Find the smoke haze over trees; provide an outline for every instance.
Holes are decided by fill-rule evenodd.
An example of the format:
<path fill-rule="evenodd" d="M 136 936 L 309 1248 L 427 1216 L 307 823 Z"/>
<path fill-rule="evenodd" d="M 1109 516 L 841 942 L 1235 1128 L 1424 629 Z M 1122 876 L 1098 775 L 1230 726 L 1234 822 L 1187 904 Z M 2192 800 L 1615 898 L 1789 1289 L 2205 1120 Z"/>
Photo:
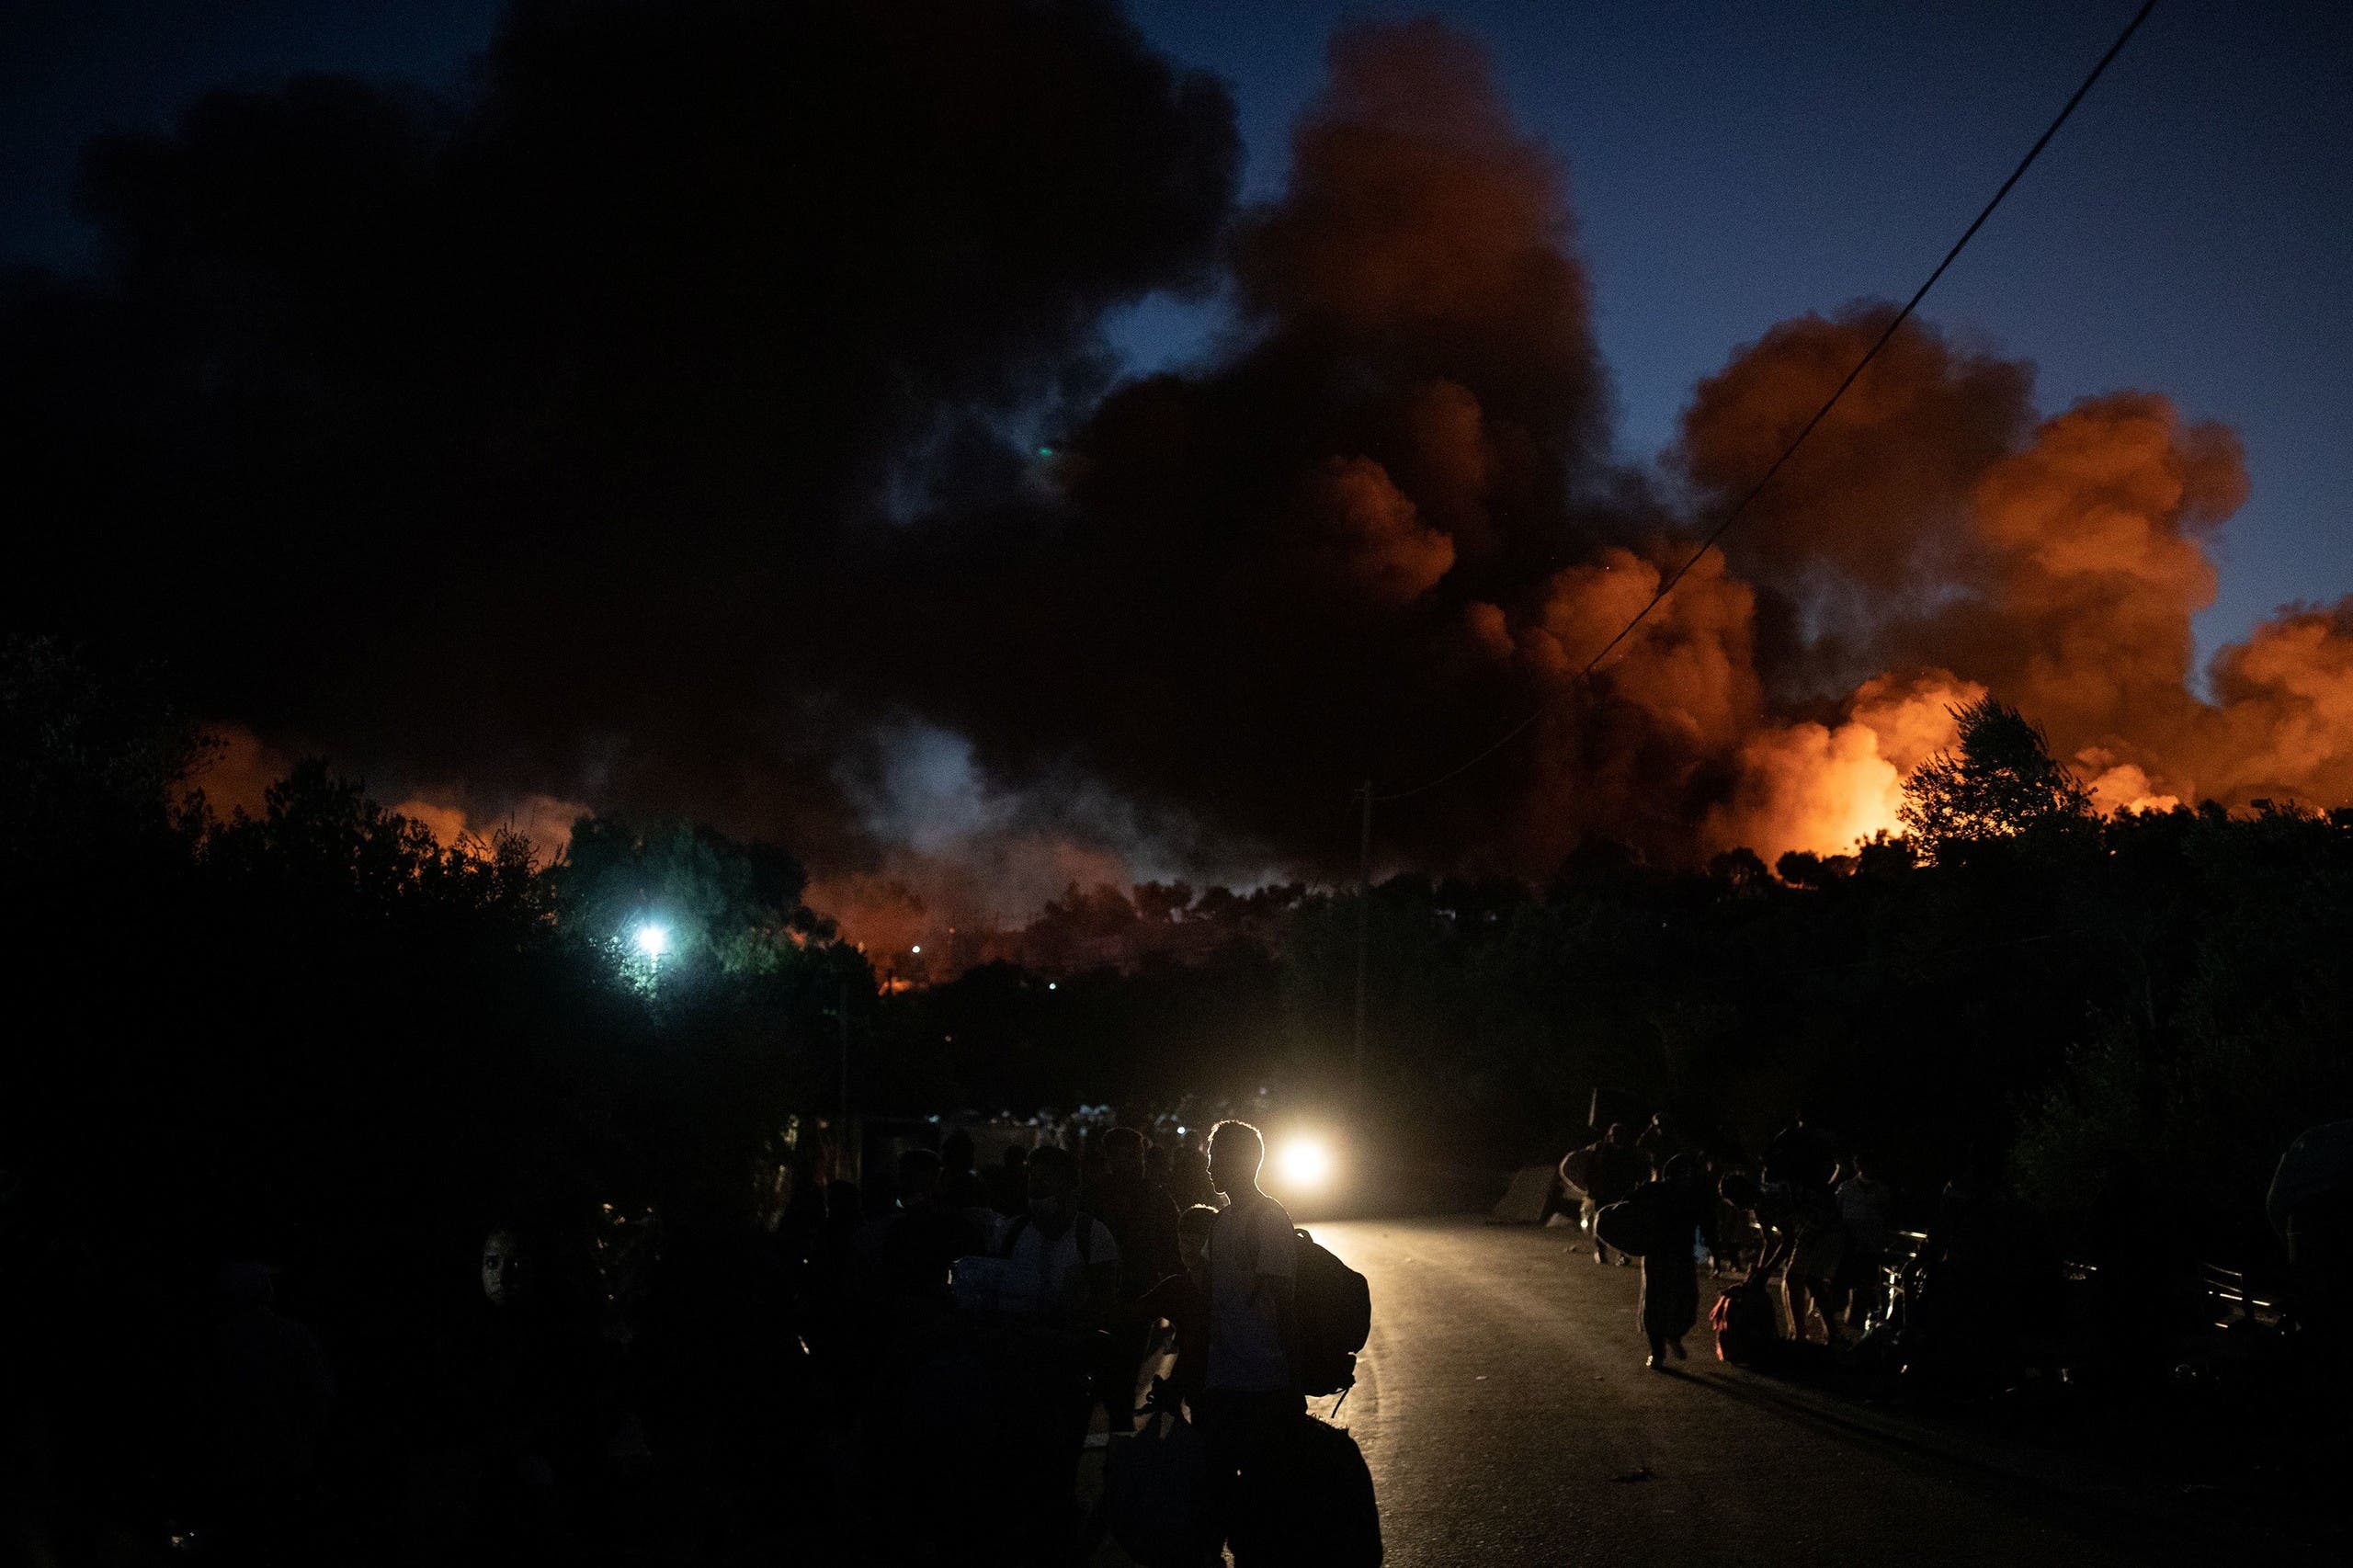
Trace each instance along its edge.
<path fill-rule="evenodd" d="M 843 906 L 891 890 L 1025 915 L 1067 878 L 1326 876 L 1353 852 L 1347 790 L 1428 778 L 1542 706 L 1524 743 L 1383 822 L 1383 855 L 1404 865 L 1540 877 L 1597 835 L 1679 868 L 1733 847 L 1833 856 L 1897 822 L 1904 778 L 1956 738 L 1949 710 L 1990 694 L 2038 722 L 2099 805 L 2353 800 L 2353 633 L 2346 607 L 2293 608 L 2194 671 L 2189 618 L 2214 594 L 2209 540 L 2247 489 L 2235 442 L 2143 391 L 2038 410 L 2031 364 L 1927 324 L 1906 327 L 1743 525 L 1587 685 L 1572 676 L 1815 407 L 1885 320 L 1873 303 L 1784 322 L 1695 389 L 1677 450 L 1654 472 L 1619 464 L 1569 193 L 1552 155 L 1519 133 L 1475 43 L 1430 21 L 1344 30 L 1275 201 L 1239 205 L 1233 107 L 1219 83 L 1160 59 L 1110 6 L 982 0 L 923 6 L 517 4 L 464 92 L 449 99 L 325 77 L 210 95 L 165 135 L 103 138 L 85 154 L 80 200 L 104 239 L 94 276 L 13 278 L 0 318 L 0 399 L 18 444 L 26 546 L 8 619 L 169 659 L 193 708 L 257 756 L 324 751 L 456 827 L 577 804 L 790 842 Z M 1119 384 L 1100 330 L 1107 310 L 1164 290 L 1226 291 L 1236 325 L 1197 366 Z"/>
<path fill-rule="evenodd" d="M 1242 1104 L 1270 1085 L 1293 1106 L 1329 1095 L 1347 1078 L 1358 909 L 1353 894 L 1155 885 L 1058 901 L 1037 922 L 1035 966 L 998 961 L 898 991 L 802 903 L 791 857 L 690 825 L 585 819 L 563 865 L 539 868 L 516 838 L 449 846 L 316 766 L 277 786 L 263 815 L 223 818 L 183 799 L 191 731 L 166 703 L 43 645 L 17 643 L 0 674 L 0 737 L 7 740 L 9 941 L 28 978 L 28 1015 L 57 1025 L 0 1083 L 12 1169 L 110 1234 L 144 1226 L 173 1244 L 285 1247 L 366 1278 L 387 1246 L 430 1275 L 471 1244 L 517 1180 L 574 1170 L 676 1203 L 738 1202 L 745 1160 L 780 1127 L 838 1105 L 842 1004 L 849 1004 L 856 1103 L 870 1112 Z M 1775 879 L 1745 850 L 1690 871 L 1659 870 L 1599 840 L 1579 848 L 1547 884 L 1397 875 L 1371 892 L 1368 1081 L 1399 1156 L 1480 1167 L 1558 1155 L 1601 1088 L 1665 1110 L 1726 1153 L 1755 1153 L 1794 1103 L 1810 1102 L 1902 1184 L 1927 1189 L 1971 1163 L 2004 1162 L 2062 1221 L 2076 1221 L 2125 1166 L 2250 1248 L 2272 1162 L 2319 1108 L 2352 1094 L 2340 1024 L 2353 984 L 2353 814 L 2180 809 L 2100 818 L 2063 790 L 2005 801 L 2006 779 L 2052 768 L 2029 730 L 1980 740 L 1914 785 L 1914 814 L 1931 832 L 1953 800 L 1979 802 L 1961 833 L 1825 858 L 1793 852 Z M 673 939 L 658 974 L 630 953 L 627 933 L 655 917 Z"/>

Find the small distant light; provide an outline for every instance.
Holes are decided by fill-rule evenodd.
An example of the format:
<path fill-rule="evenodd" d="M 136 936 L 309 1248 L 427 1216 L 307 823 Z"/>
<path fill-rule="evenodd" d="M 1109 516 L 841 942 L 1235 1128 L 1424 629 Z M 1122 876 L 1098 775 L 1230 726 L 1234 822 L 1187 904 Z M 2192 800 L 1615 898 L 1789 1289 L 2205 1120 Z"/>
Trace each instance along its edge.
<path fill-rule="evenodd" d="M 911 947 L 911 953 L 919 955 L 923 950 L 920 944 L 915 944 Z"/>
<path fill-rule="evenodd" d="M 1051 991 L 1058 989 L 1058 982 L 1050 981 L 1047 988 Z"/>
<path fill-rule="evenodd" d="M 1041 445 L 1037 449 L 1038 456 L 1042 459 L 1052 459 L 1055 455 L 1055 451 L 1052 447 L 1046 445 Z"/>
<path fill-rule="evenodd" d="M 639 926 L 634 933 L 633 941 L 639 951 L 649 960 L 657 960 L 666 952 L 670 944 L 670 935 L 665 926 L 649 923 Z"/>

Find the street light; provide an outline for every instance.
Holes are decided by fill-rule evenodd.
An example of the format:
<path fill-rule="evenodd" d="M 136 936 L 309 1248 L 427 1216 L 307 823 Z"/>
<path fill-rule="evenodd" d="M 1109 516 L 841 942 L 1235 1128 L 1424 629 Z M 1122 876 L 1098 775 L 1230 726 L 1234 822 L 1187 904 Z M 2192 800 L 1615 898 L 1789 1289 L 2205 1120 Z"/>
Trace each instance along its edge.
<path fill-rule="evenodd" d="M 665 926 L 649 922 L 639 925 L 632 937 L 635 949 L 650 962 L 657 963 L 670 947 L 670 934 Z"/>

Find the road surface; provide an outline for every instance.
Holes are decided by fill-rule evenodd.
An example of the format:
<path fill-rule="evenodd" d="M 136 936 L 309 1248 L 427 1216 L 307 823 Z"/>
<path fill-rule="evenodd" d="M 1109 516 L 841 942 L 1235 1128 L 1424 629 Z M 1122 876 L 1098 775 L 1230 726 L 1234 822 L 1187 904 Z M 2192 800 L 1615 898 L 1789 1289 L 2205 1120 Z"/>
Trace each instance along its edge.
<path fill-rule="evenodd" d="M 1462 1220 L 1311 1223 L 1314 1235 L 1370 1278 L 1375 1319 L 1358 1383 L 1336 1419 L 1358 1437 L 1376 1482 L 1390 1562 L 1401 1568 L 1539 1564 L 2065 1563 L 2075 1566 L 2248 1558 L 2252 1543 L 2235 1526 L 2191 1517 L 2161 1487 L 1763 1379 L 1715 1362 L 1703 1324 L 1676 1375 L 1647 1371 L 1634 1319 L 1635 1270 L 1595 1266 L 1574 1230 L 1491 1227 Z M 2273 1543 L 2256 1555 L 2268 1562 L 2322 1558 Z"/>

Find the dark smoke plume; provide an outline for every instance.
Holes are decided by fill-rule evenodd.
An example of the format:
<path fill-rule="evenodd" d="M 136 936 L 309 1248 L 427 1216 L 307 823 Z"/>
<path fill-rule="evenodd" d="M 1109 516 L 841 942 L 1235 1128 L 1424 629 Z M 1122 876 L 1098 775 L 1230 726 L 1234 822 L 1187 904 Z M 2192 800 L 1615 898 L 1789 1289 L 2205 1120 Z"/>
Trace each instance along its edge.
<path fill-rule="evenodd" d="M 1332 47 L 1332 83 L 1296 133 L 1289 193 L 1237 222 L 1232 268 L 1246 340 L 1213 369 L 1122 386 L 1056 446 L 1050 505 L 1008 507 L 979 525 L 992 548 L 974 558 L 974 518 L 944 513 L 914 531 L 895 575 L 940 576 L 909 562 L 958 558 L 951 598 L 920 609 L 972 650 L 936 678 L 893 671 L 894 687 L 932 691 L 938 715 L 976 735 L 991 763 L 1017 774 L 1072 748 L 1119 789 L 1190 805 L 1292 856 L 1320 858 L 1346 846 L 1347 792 L 1359 778 L 1425 768 L 1502 722 L 1542 684 L 1543 671 L 1516 672 L 1495 632 L 1502 617 L 1538 611 L 1552 574 L 1627 527 L 1620 507 L 1596 506 L 1608 408 L 1559 172 L 1543 150 L 1517 134 L 1477 50 L 1432 23 L 1344 31 Z M 1424 846 L 1509 829 L 1497 808 L 1525 774 L 1525 759 L 1417 820 Z M 901 623 L 885 646 L 925 650 L 922 626 Z"/>
<path fill-rule="evenodd" d="M 1351 788 L 1427 778 L 1539 710 L 1519 744 L 1382 819 L 1386 857 L 1541 873 L 1595 833 L 1684 864 L 1732 845 L 1835 851 L 1894 820 L 1903 777 L 1951 737 L 1949 705 L 1989 689 L 2040 719 L 2108 806 L 2265 794 L 2353 800 L 2353 638 L 2346 608 L 2288 612 L 2216 659 L 2208 700 L 2192 691 L 2190 619 L 2213 592 L 2206 542 L 2246 485 L 2231 436 L 2130 392 L 2041 416 L 2029 366 L 1908 325 L 1746 520 L 1589 682 L 1576 674 L 1827 395 L 1886 319 L 1880 305 L 1786 322 L 1699 386 L 1662 478 L 1610 463 L 1608 395 L 1561 169 L 1515 128 L 1477 48 L 1432 22 L 1343 30 L 1279 201 L 1236 210 L 1233 109 L 1219 85 L 1157 58 L 1108 4 L 1058 0 L 873 4 L 520 4 L 457 102 L 323 78 L 204 99 L 170 136 L 108 139 L 89 149 L 82 196 L 108 257 L 98 277 L 14 278 L 0 315 L 0 388 L 27 502 L 9 619 L 174 658 L 201 710 L 241 725 L 238 771 L 321 746 L 458 825 L 485 808 L 676 811 L 793 843 L 821 872 L 903 906 L 901 884 L 930 880 L 966 903 L 1082 869 L 1332 871 L 1352 858 Z M 1201 368 L 1112 385 L 1104 312 L 1155 290 L 1223 285 L 1236 306 L 1234 335 Z"/>
<path fill-rule="evenodd" d="M 336 78 L 205 97 L 169 136 L 108 138 L 87 150 L 79 197 L 108 257 L 99 278 L 12 279 L 0 336 L 28 553 L 8 591 L 10 619 L 172 655 L 209 712 L 387 774 L 684 811 L 808 839 L 837 814 L 834 748 L 858 727 L 829 700 L 836 671 L 863 655 L 837 585 L 915 460 L 939 476 L 990 463 L 997 421 L 1099 392 L 1108 367 L 1097 324 L 1111 304 L 1204 279 L 1233 190 L 1239 147 L 1224 90 L 1155 56 L 1110 5 L 1063 0 L 905 5 L 523 0 L 458 103 L 440 103 Z"/>

